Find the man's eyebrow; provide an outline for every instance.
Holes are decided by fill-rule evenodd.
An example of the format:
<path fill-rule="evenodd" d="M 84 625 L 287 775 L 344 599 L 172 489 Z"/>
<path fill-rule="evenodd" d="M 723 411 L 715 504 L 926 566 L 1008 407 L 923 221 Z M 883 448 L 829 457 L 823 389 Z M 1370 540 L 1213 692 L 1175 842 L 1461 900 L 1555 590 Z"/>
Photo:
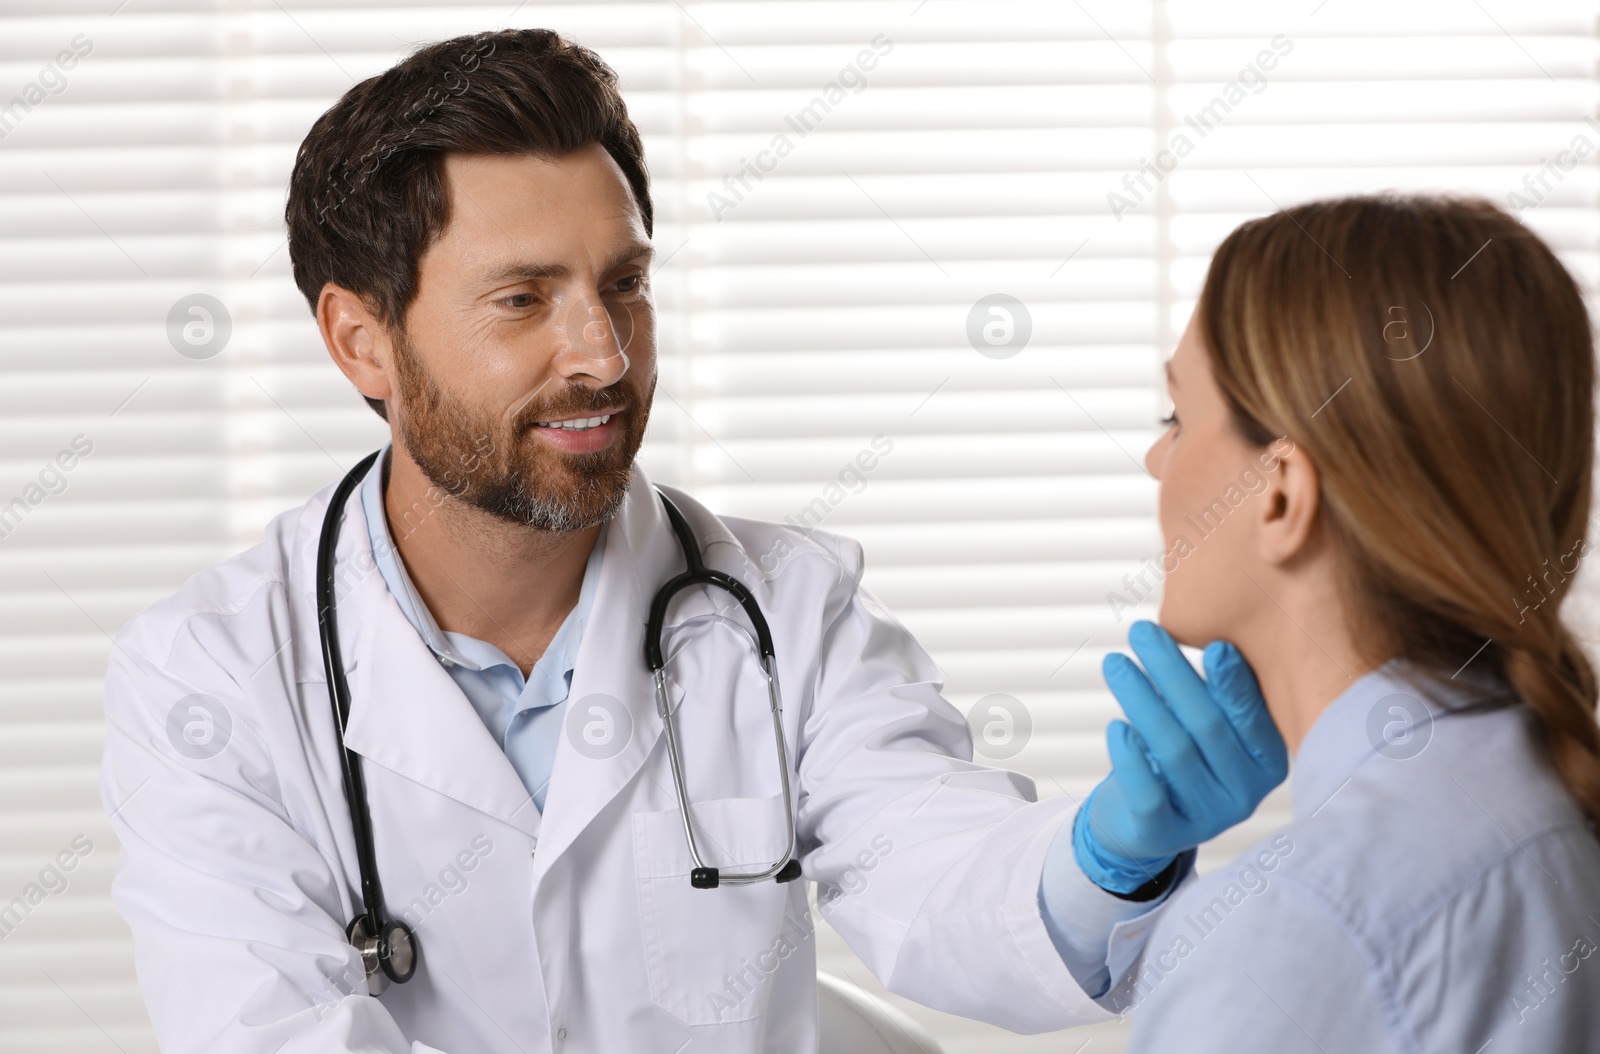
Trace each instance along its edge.
<path fill-rule="evenodd" d="M 570 277 L 571 271 L 565 264 L 518 261 L 480 273 L 479 280 L 488 283 Z M 643 257 L 648 259 L 654 257 L 654 248 L 649 242 L 637 242 L 624 247 L 607 260 L 602 268 L 602 273 L 610 272 L 630 261 Z"/>

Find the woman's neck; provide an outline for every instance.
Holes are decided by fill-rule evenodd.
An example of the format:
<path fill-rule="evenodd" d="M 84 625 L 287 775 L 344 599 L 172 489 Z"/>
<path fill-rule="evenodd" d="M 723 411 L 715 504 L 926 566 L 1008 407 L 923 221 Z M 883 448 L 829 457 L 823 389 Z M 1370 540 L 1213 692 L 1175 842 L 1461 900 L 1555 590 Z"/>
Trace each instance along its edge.
<path fill-rule="evenodd" d="M 1293 756 L 1303 740 L 1322 712 L 1360 677 L 1380 665 L 1362 657 L 1339 604 L 1329 604 L 1330 589 L 1282 577 L 1275 583 L 1262 583 L 1272 601 L 1263 603 L 1255 620 L 1232 640 L 1254 669 L 1269 710 Z"/>

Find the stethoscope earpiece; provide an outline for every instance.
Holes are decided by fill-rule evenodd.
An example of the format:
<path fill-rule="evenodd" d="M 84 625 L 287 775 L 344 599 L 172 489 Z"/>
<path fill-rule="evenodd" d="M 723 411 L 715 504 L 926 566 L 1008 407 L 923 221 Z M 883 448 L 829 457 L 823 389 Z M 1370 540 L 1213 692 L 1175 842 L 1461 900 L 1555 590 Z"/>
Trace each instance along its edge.
<path fill-rule="evenodd" d="M 691 886 L 695 888 L 717 888 L 721 883 L 720 869 L 713 867 L 697 867 L 690 870 Z M 800 878 L 802 874 L 801 866 L 797 858 L 791 857 L 774 878 L 777 883 L 785 883 Z"/>

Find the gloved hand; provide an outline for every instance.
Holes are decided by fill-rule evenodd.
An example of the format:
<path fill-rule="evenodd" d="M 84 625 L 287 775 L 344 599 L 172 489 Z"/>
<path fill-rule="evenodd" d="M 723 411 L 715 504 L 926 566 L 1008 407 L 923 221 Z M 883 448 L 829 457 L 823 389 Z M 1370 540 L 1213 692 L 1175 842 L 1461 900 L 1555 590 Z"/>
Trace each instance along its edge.
<path fill-rule="evenodd" d="M 1250 816 L 1260 801 L 1287 776 L 1288 750 L 1269 714 L 1250 665 L 1232 644 L 1213 641 L 1203 652 L 1204 682 L 1164 629 L 1141 619 L 1130 627 L 1129 642 L 1145 670 L 1118 652 L 1106 656 L 1101 671 L 1129 721 L 1112 721 L 1106 732 L 1113 770 L 1081 806 L 1072 831 L 1074 854 L 1081 868 L 1098 886 L 1121 894 L 1134 891 L 1160 874 L 1178 854 L 1211 838 Z"/>

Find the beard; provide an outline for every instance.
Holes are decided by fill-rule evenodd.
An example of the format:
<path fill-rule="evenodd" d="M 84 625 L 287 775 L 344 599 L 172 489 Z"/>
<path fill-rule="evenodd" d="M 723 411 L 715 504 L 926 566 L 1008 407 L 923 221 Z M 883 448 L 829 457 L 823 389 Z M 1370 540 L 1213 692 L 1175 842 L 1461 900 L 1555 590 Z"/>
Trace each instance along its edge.
<path fill-rule="evenodd" d="M 403 331 L 394 343 L 399 396 L 397 430 L 412 458 L 431 483 L 465 503 L 507 522 L 551 533 L 586 530 L 608 519 L 622 503 L 632 477 L 632 465 L 643 437 L 656 382 L 653 374 L 643 386 L 631 370 L 613 385 L 598 390 L 575 382 L 522 405 L 512 420 L 468 404 L 439 386 L 426 370 Z M 598 411 L 621 404 L 627 409 L 612 420 L 622 431 L 604 450 L 574 454 L 556 449 L 531 434 L 538 421 Z"/>

